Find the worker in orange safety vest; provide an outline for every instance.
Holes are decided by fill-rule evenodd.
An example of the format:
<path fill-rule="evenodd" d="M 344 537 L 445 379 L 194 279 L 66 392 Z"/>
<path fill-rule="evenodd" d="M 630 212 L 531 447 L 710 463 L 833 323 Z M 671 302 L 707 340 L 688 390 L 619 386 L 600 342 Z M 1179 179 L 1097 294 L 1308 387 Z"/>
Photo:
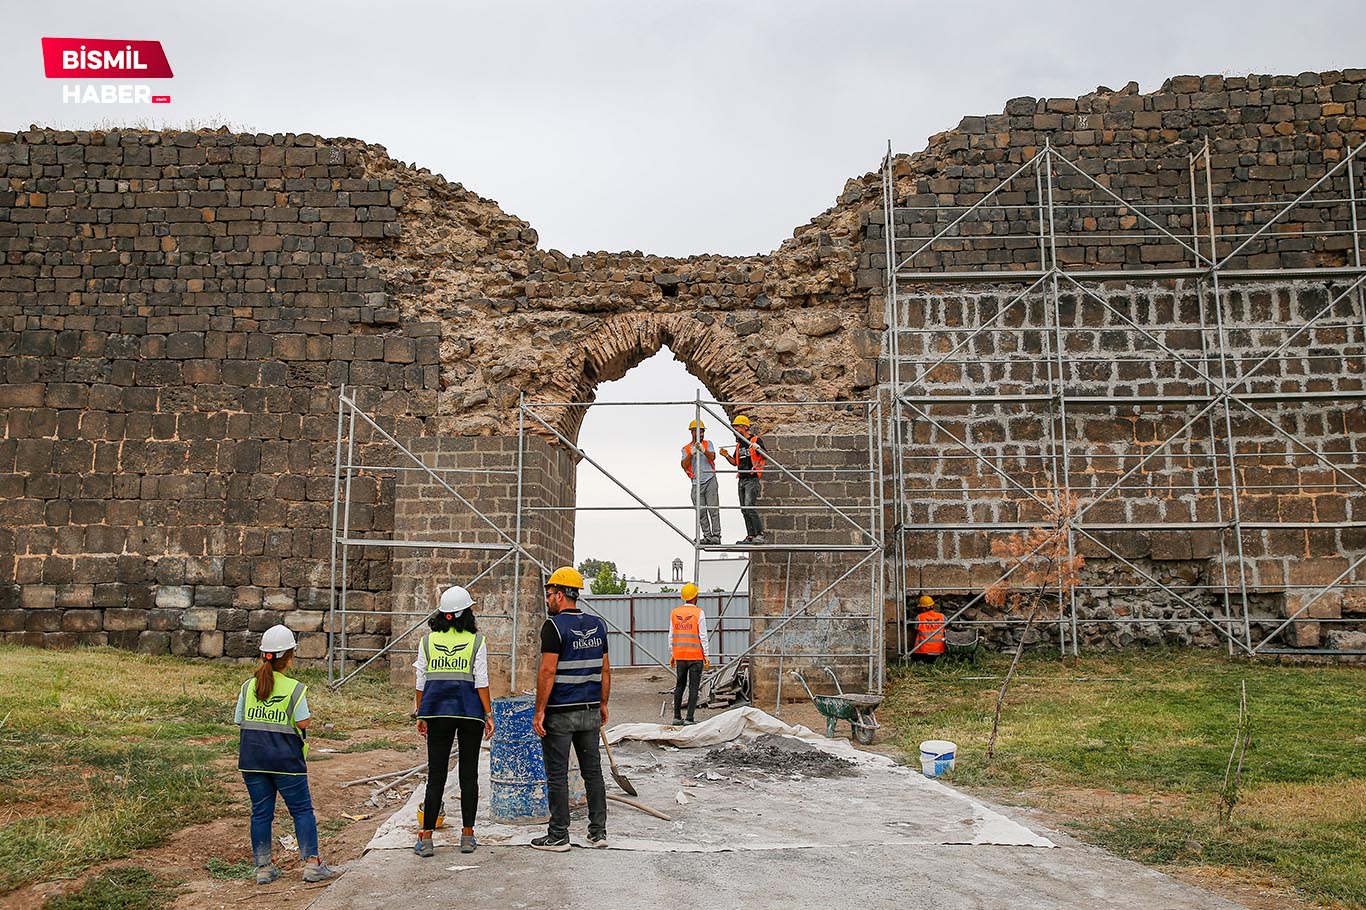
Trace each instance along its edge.
<path fill-rule="evenodd" d="M 670 617 L 671 649 L 671 666 L 676 667 L 676 684 L 674 694 L 674 725 L 693 724 L 702 670 L 709 663 L 705 615 L 697 604 L 699 589 L 694 583 L 683 585 L 681 593 L 684 602 L 672 611 Z M 681 709 L 685 685 L 688 690 L 688 707 L 686 719 L 682 716 Z"/>
<path fill-rule="evenodd" d="M 680 466 L 689 478 L 692 501 L 698 512 L 698 542 L 702 545 L 715 545 L 721 543 L 721 533 L 718 488 L 715 467 L 716 451 L 711 441 L 705 438 L 705 426 L 699 419 L 689 422 L 690 440 L 681 450 Z"/>
<path fill-rule="evenodd" d="M 946 621 L 944 615 L 937 610 L 933 598 L 928 595 L 921 595 L 918 602 L 919 611 L 916 617 L 916 641 L 911 653 L 912 660 L 918 662 L 934 662 L 946 649 L 944 630 Z"/>

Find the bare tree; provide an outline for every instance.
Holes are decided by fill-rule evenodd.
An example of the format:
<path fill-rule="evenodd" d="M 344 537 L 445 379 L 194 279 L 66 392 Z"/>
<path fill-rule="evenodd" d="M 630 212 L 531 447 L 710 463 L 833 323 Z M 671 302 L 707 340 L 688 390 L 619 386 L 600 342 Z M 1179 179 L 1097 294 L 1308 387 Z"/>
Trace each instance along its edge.
<path fill-rule="evenodd" d="M 1061 603 L 1078 583 L 1084 558 L 1069 551 L 1070 525 L 1079 508 L 1075 496 L 1059 492 L 1052 498 L 1053 506 L 1045 516 L 1047 524 L 991 541 L 991 552 L 1006 566 L 1006 571 L 984 591 L 984 598 L 989 605 L 1026 617 L 1024 629 L 998 694 L 986 756 L 988 761 L 992 760 L 1006 695 L 1030 634 L 1046 603 L 1050 601 Z"/>

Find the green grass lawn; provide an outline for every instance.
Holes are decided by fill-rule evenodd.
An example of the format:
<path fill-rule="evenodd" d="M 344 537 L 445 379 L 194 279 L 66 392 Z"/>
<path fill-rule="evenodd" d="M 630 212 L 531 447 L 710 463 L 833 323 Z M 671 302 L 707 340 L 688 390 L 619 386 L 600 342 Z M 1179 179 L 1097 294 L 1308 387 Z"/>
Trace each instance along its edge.
<path fill-rule="evenodd" d="M 1366 668 L 1253 663 L 1200 652 L 1148 651 L 1064 661 L 1046 654 L 1024 659 L 1009 693 L 993 764 L 985 763 L 985 747 L 1007 655 L 988 656 L 980 665 L 919 666 L 892 671 L 885 719 L 892 737 L 912 756 L 925 739 L 949 739 L 960 746 L 952 782 L 1002 800 L 1037 806 L 1064 820 L 1076 835 L 1123 855 L 1157 866 L 1219 866 L 1269 873 L 1326 906 L 1366 907 Z M 1235 735 L 1240 682 L 1246 681 L 1253 741 L 1245 759 L 1243 785 L 1228 828 L 1218 828 L 1217 797 Z"/>
<path fill-rule="evenodd" d="M 109 649 L 53 651 L 0 647 L 0 852 L 0 895 L 28 882 L 73 875 L 93 865 L 127 856 L 136 850 L 161 845 L 174 831 L 230 811 L 241 800 L 229 790 L 238 733 L 231 721 L 237 691 L 252 667 L 136 655 Z M 335 693 L 326 690 L 320 670 L 304 670 L 296 675 L 308 684 L 312 713 L 334 725 L 334 730 L 314 729 L 314 739 L 348 739 L 350 730 L 406 727 L 411 700 L 389 685 L 387 673 L 363 674 Z M 118 888 L 127 884 L 116 878 L 95 883 L 97 888 Z"/>

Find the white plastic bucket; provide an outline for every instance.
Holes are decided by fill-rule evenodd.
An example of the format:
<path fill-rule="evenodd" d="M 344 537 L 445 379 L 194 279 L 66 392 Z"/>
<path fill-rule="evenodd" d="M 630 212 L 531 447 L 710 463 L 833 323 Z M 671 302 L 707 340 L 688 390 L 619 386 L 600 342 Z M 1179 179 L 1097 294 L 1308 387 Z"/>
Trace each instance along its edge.
<path fill-rule="evenodd" d="M 923 776 L 934 778 L 954 769 L 957 745 L 951 741 L 931 740 L 920 743 L 920 758 Z"/>

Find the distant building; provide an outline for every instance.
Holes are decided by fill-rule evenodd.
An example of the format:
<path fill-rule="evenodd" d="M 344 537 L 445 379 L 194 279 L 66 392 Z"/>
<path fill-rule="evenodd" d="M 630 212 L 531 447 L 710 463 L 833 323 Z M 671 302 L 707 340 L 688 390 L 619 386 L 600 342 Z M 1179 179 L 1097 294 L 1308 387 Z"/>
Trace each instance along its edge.
<path fill-rule="evenodd" d="M 732 556 L 728 558 L 728 554 L 720 554 L 702 558 L 699 565 L 700 574 L 699 589 L 705 593 L 720 588 L 727 592 L 734 591 L 748 565 L 748 559 L 743 556 Z M 657 568 L 656 579 L 625 578 L 628 593 L 654 594 L 680 590 L 682 585 L 691 579 L 685 573 L 685 561 L 681 558 L 675 558 L 671 564 L 671 580 L 663 580 L 661 569 Z M 748 575 L 740 585 L 738 593 L 748 593 Z"/>

